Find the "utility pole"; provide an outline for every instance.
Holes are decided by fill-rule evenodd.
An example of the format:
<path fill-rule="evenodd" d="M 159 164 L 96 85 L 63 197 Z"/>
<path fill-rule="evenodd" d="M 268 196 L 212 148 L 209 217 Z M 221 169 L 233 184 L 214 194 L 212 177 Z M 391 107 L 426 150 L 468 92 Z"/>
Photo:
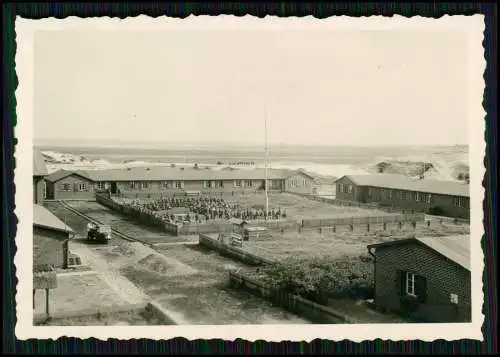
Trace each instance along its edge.
<path fill-rule="evenodd" d="M 264 106 L 265 136 L 265 197 L 266 201 L 265 210 L 265 219 L 267 223 L 268 217 L 269 208 L 268 187 L 268 152 L 267 131 L 267 112 L 265 107 Z"/>

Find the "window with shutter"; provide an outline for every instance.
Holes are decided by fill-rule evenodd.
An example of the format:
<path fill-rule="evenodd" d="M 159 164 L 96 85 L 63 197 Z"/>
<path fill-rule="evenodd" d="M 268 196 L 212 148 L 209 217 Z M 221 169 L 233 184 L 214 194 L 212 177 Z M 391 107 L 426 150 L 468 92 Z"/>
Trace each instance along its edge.
<path fill-rule="evenodd" d="M 406 273 L 406 294 L 415 296 L 416 294 L 415 287 L 416 277 L 414 274 L 410 273 Z"/>
<path fill-rule="evenodd" d="M 405 272 L 401 270 L 397 270 L 396 273 L 396 282 L 395 280 L 396 286 L 396 291 L 398 291 L 401 297 L 406 295 L 406 274 Z"/>
<path fill-rule="evenodd" d="M 415 294 L 417 298 L 420 303 L 425 303 L 427 295 L 426 279 L 424 277 L 420 276 L 415 276 Z"/>

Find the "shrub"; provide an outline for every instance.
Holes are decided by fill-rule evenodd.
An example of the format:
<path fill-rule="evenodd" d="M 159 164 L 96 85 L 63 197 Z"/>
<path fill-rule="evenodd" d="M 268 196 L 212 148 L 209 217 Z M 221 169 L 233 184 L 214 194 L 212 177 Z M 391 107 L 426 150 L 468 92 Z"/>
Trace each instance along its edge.
<path fill-rule="evenodd" d="M 373 297 L 374 282 L 372 258 L 368 256 L 361 256 L 357 257 L 345 257 L 334 259 L 326 257 L 307 259 L 288 258 L 276 264 L 264 268 L 267 282 L 277 289 L 302 296 L 318 303 L 325 303 L 330 298 L 343 298 L 356 299 Z"/>
<path fill-rule="evenodd" d="M 419 303 L 416 297 L 411 295 L 405 295 L 405 296 L 401 298 L 401 309 L 404 315 L 410 316 L 418 309 L 419 305 Z"/>
<path fill-rule="evenodd" d="M 434 206 L 429 209 L 429 214 L 433 215 L 437 215 L 437 216 L 445 214 L 442 208 L 438 206 Z"/>

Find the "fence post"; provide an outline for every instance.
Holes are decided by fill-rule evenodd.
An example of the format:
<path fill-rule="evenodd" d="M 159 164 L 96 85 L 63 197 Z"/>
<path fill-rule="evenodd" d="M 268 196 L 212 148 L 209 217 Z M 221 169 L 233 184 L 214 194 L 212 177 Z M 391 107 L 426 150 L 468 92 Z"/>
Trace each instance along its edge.
<path fill-rule="evenodd" d="M 367 231 L 370 232 L 370 223 L 367 223 Z"/>
<path fill-rule="evenodd" d="M 336 225 L 334 224 L 332 229 L 334 234 L 336 231 Z"/>

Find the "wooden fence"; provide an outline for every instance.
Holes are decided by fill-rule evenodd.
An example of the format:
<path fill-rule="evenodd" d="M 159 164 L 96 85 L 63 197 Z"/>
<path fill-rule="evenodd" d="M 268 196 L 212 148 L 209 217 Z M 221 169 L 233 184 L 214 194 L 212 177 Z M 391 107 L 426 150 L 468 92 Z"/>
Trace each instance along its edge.
<path fill-rule="evenodd" d="M 124 204 L 122 204 L 104 195 L 96 195 L 96 201 L 101 204 L 116 211 L 131 217 L 144 224 L 157 227 L 169 233 L 176 235 L 190 235 L 226 232 L 231 230 L 233 226 L 230 222 L 214 222 L 198 224 L 199 223 L 181 224 L 177 224 L 166 222 L 162 219 L 154 216 L 150 213 L 146 211 L 141 211 L 131 206 Z M 277 230 L 290 228 L 297 229 L 300 223 L 293 221 L 288 221 L 276 220 L 267 222 L 263 221 L 258 222 L 258 225 Z M 256 225 L 254 221 L 249 225 Z"/>
<path fill-rule="evenodd" d="M 233 246 L 230 245 L 212 238 L 204 234 L 200 234 L 199 239 L 199 244 L 207 248 L 218 251 L 222 255 L 238 260 L 247 264 L 256 266 L 273 264 L 276 263 L 272 260 L 264 258 L 246 251 L 244 249 Z"/>
<path fill-rule="evenodd" d="M 424 220 L 424 214 L 400 214 L 402 215 L 369 216 L 333 218 L 327 219 L 310 219 L 302 220 L 301 227 L 306 228 L 332 227 L 339 226 L 356 226 L 370 224 L 383 224 L 396 223 L 419 222 Z"/>
<path fill-rule="evenodd" d="M 405 209 L 397 207 L 389 206 L 384 206 L 379 204 L 375 202 L 371 203 L 363 203 L 355 201 L 341 200 L 336 198 L 330 197 L 326 197 L 315 195 L 309 194 L 305 194 L 293 192 L 287 192 L 296 195 L 313 200 L 334 205 L 352 207 L 357 207 L 367 209 L 375 209 L 390 213 L 410 214 L 414 214 L 419 212 L 417 210 L 409 209 Z"/>
<path fill-rule="evenodd" d="M 469 219 L 459 218 L 448 217 L 431 215 L 426 214 L 425 216 L 425 220 L 427 221 L 431 221 L 438 222 L 441 224 L 470 224 L 470 220 Z"/>
<path fill-rule="evenodd" d="M 238 288 L 243 288 L 251 293 L 274 303 L 292 312 L 305 317 L 315 323 L 328 324 L 354 323 L 358 322 L 354 318 L 335 310 L 303 298 L 299 296 L 276 289 L 266 285 L 259 281 L 246 277 L 241 274 L 234 272 L 229 272 L 229 282 L 230 286 Z"/>
<path fill-rule="evenodd" d="M 113 210 L 136 219 L 139 222 L 144 224 L 162 229 L 166 232 L 175 235 L 179 235 L 179 225 L 168 222 L 166 222 L 160 218 L 154 216 L 148 213 L 149 212 L 140 211 L 131 206 L 123 205 L 103 195 L 96 195 L 96 201 L 101 204 Z"/>

